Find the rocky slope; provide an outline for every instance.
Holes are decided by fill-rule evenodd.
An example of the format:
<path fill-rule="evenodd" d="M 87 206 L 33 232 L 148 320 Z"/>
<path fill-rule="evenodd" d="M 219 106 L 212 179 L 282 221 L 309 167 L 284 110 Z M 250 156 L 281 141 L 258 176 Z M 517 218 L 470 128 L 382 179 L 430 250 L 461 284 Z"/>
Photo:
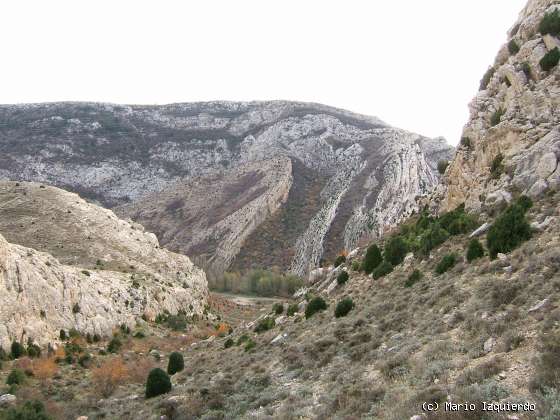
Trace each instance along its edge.
<path fill-rule="evenodd" d="M 493 65 L 481 83 L 481 89 L 470 105 L 470 119 L 464 129 L 463 138 L 453 161 L 447 171 L 441 188 L 443 209 L 448 210 L 465 201 L 467 207 L 476 211 L 486 211 L 511 199 L 511 193 L 522 192 L 534 198 L 541 196 L 549 190 L 558 190 L 560 186 L 560 171 L 557 166 L 560 155 L 560 90 L 559 83 L 560 71 L 557 65 L 549 71 L 544 71 L 539 62 L 547 53 L 560 45 L 560 39 L 552 35 L 539 33 L 539 24 L 545 13 L 559 8 L 558 2 L 546 0 L 531 0 L 520 14 L 519 19 L 509 32 L 508 41 L 499 52 Z"/>
<path fill-rule="evenodd" d="M 183 311 L 188 315 L 202 314 L 207 298 L 207 285 L 204 273 L 185 256 L 172 253 L 160 247 L 155 235 L 145 232 L 140 225 L 119 220 L 111 211 L 86 202 L 76 194 L 34 183 L 6 181 L 0 183 L 0 242 L 1 255 L 0 308 L 0 345 L 6 350 L 12 340 L 34 340 L 42 344 L 56 340 L 60 330 L 75 328 L 84 333 L 108 335 L 114 327 L 124 323 L 132 326 L 141 316 L 152 320 L 157 314 L 167 311 L 173 314 Z"/>
<path fill-rule="evenodd" d="M 197 250 L 219 271 L 231 264 L 242 269 L 249 264 L 274 263 L 299 274 L 305 274 L 323 258 L 331 258 L 343 249 L 353 248 L 360 240 L 371 239 L 417 208 L 415 197 L 427 194 L 438 182 L 437 161 L 449 158 L 452 150 L 443 139 L 430 139 L 389 126 L 378 119 L 316 104 L 277 101 L 244 103 L 222 102 L 179 104 L 160 106 L 128 106 L 86 103 L 64 103 L 0 106 L 0 176 L 10 179 L 40 181 L 63 187 L 110 207 L 123 206 L 121 215 L 137 216 L 161 236 L 162 244 L 196 254 Z M 255 204 L 236 202 L 216 213 L 223 216 L 223 220 L 201 221 L 198 226 L 177 217 L 177 209 L 167 209 L 166 199 L 175 195 L 176 188 L 195 202 L 203 202 L 207 196 L 203 188 L 196 188 L 194 183 L 227 185 L 244 167 L 267 159 L 286 161 L 278 179 L 266 181 L 266 189 L 254 191 Z M 263 230 L 289 218 L 294 230 L 278 242 L 287 253 L 279 255 L 253 247 Z M 146 201 L 155 204 L 159 196 L 163 200 L 158 215 L 152 214 L 150 221 L 136 210 L 146 195 Z M 275 204 L 268 208 L 268 214 L 253 210 L 274 196 Z M 185 226 L 189 227 L 191 240 L 176 232 Z M 223 232 L 226 225 L 232 228 L 232 232 Z M 287 177 L 293 180 L 290 187 L 286 183 Z M 302 211 L 304 220 L 296 220 Z M 234 261 L 239 253 L 242 261 Z"/>

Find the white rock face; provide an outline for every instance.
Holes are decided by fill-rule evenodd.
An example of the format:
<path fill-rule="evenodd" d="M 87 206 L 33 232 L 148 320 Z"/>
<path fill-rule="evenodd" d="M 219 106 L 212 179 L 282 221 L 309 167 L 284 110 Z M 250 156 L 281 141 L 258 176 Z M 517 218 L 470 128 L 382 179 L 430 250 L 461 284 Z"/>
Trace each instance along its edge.
<path fill-rule="evenodd" d="M 510 31 L 508 42 L 513 39 L 521 49 L 516 55 L 510 55 L 505 47 L 499 53 L 493 66 L 495 71 L 487 86 L 477 94 L 470 105 L 470 119 L 463 131 L 464 144 L 457 150 L 455 157 L 446 173 L 443 184 L 439 191 L 443 199 L 441 210 L 450 210 L 465 201 L 467 209 L 485 210 L 485 202 L 499 191 L 514 190 L 537 198 L 550 189 L 558 190 L 560 186 L 560 172 L 557 167 L 560 156 L 560 86 L 558 82 L 560 71 L 558 65 L 547 73 L 541 68 L 539 62 L 546 53 L 560 44 L 560 39 L 550 35 L 542 36 L 537 29 L 544 14 L 557 6 L 553 0 L 530 0 L 521 13 L 514 27 L 517 31 Z M 499 155 L 503 156 L 502 169 L 491 176 L 490 169 Z M 498 110 L 503 110 L 503 115 L 499 121 L 491 121 Z"/>
<path fill-rule="evenodd" d="M 208 294 L 205 274 L 186 257 L 162 249 L 153 235 L 133 229 L 132 225 L 116 218 L 112 212 L 85 202 L 76 195 L 51 187 L 41 188 L 38 184 L 6 182 L 0 184 L 1 232 L 24 245 L 10 243 L 0 234 L 0 346 L 7 350 L 12 340 L 25 341 L 30 339 L 42 345 L 57 341 L 60 330 L 74 328 L 83 333 L 109 335 L 114 327 L 124 323 L 132 327 L 141 316 L 152 318 L 166 310 L 173 314 L 181 310 L 189 315 L 202 314 Z M 52 251 L 58 258 L 49 253 L 40 251 Z M 31 249 L 30 244 L 42 250 Z M 95 263 L 103 258 L 103 264 Z"/>
<path fill-rule="evenodd" d="M 228 268 L 259 226 L 271 219 L 278 209 L 291 208 L 290 217 L 302 213 L 290 200 L 291 194 L 304 204 L 314 203 L 300 226 L 278 246 L 288 252 L 289 259 L 266 260 L 266 266 L 277 265 L 303 276 L 323 258 L 330 259 L 343 249 L 351 250 L 361 242 L 373 239 L 417 208 L 416 197 L 428 194 L 438 182 L 437 162 L 451 157 L 452 148 L 442 138 L 430 139 L 392 127 L 375 118 L 317 104 L 272 101 L 268 102 L 218 102 L 148 106 L 124 106 L 108 104 L 76 103 L 0 106 L 0 142 L 5 158 L 0 163 L 0 178 L 44 182 L 72 190 L 112 208 L 135 209 L 147 197 L 191 197 L 194 203 L 213 196 L 194 185 L 197 179 L 205 186 L 212 180 L 225 185 L 219 177 L 231 180 L 239 174 L 241 168 L 272 160 L 292 161 L 288 171 L 278 171 L 276 182 L 268 182 L 253 204 L 247 203 L 232 212 L 218 211 L 210 226 L 193 225 L 181 211 L 189 207 L 159 206 L 165 214 L 141 219 L 157 234 L 162 244 L 200 258 L 218 271 Z M 170 215 L 186 223 L 168 223 Z M 309 185 L 319 178 L 325 180 L 321 186 Z M 301 190 L 313 192 L 314 197 L 307 197 Z M 118 213 L 133 218 L 136 213 Z"/>

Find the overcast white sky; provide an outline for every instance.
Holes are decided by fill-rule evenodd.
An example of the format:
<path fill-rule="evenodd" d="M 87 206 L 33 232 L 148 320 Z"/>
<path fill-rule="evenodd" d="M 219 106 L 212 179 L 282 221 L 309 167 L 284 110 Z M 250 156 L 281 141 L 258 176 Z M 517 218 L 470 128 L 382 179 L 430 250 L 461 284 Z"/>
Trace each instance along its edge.
<path fill-rule="evenodd" d="M 0 35 L 2 42 L 0 69 L 0 103 L 16 103 L 70 100 L 144 104 L 217 100 L 257 100 L 280 99 L 318 102 L 378 117 L 393 125 L 430 136 L 442 135 L 455 145 L 468 118 L 467 105 L 476 92 L 480 78 L 495 56 L 526 0 L 336 0 L 199 0 L 195 1 L 87 0 L 0 0 Z"/>

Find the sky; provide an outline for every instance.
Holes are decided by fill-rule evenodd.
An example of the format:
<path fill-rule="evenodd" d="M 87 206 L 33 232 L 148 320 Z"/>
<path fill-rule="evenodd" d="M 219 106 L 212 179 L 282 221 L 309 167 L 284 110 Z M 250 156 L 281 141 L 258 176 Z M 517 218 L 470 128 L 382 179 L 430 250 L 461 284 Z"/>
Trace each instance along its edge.
<path fill-rule="evenodd" d="M 181 0 L 79 0 L 1 0 L 0 5 L 0 35 L 2 42 L 0 69 L 0 104 L 60 101 L 93 101 L 133 104 L 149 104 L 217 100 L 267 100 L 278 99 L 317 102 L 377 117 L 392 125 L 432 137 L 445 136 L 450 144 L 457 144 L 468 117 L 468 104 L 477 91 L 480 78 L 493 60 L 527 0 L 400 0 Z"/>

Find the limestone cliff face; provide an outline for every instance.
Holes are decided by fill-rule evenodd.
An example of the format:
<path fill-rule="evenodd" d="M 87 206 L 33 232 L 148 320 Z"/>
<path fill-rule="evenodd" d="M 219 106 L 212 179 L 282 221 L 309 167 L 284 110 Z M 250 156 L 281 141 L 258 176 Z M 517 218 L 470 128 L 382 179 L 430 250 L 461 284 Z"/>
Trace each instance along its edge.
<path fill-rule="evenodd" d="M 78 193 L 115 210 L 119 215 L 139 220 L 157 234 L 162 244 L 193 257 L 215 270 L 278 266 L 304 275 L 323 258 L 332 259 L 340 250 L 354 248 L 359 241 L 372 239 L 416 208 L 416 197 L 428 194 L 438 182 L 437 162 L 451 157 L 453 149 L 441 138 L 431 139 L 389 126 L 378 119 L 318 104 L 273 101 L 269 102 L 217 102 L 152 106 L 127 106 L 85 103 L 67 103 L 0 106 L 0 177 L 50 183 Z"/>
<path fill-rule="evenodd" d="M 470 119 L 464 128 L 462 144 L 447 171 L 441 189 L 443 210 L 448 210 L 463 202 L 471 209 L 484 211 L 499 201 L 509 200 L 510 193 L 517 192 L 536 197 L 544 194 L 547 190 L 560 188 L 560 171 L 557 166 L 560 155 L 560 70 L 557 66 L 547 72 L 541 68 L 540 61 L 547 53 L 560 45 L 560 40 L 556 37 L 539 33 L 539 24 L 545 13 L 560 7 L 555 0 L 531 0 L 520 14 L 519 19 L 509 32 L 508 41 L 499 52 L 493 67 L 493 73 L 486 86 L 482 85 L 481 89 L 470 105 Z"/>
<path fill-rule="evenodd" d="M 112 328 L 123 323 L 133 326 L 142 315 L 152 318 L 166 310 L 175 314 L 180 310 L 188 314 L 202 314 L 208 293 L 205 275 L 186 257 L 162 249 L 154 235 L 144 232 L 141 226 L 120 220 L 110 211 L 86 202 L 77 195 L 55 188 L 32 183 L 2 182 L 0 186 L 0 255 L 0 344 L 6 349 L 11 340 L 31 339 L 41 344 L 55 341 L 61 329 L 75 328 L 84 333 L 110 334 Z"/>

